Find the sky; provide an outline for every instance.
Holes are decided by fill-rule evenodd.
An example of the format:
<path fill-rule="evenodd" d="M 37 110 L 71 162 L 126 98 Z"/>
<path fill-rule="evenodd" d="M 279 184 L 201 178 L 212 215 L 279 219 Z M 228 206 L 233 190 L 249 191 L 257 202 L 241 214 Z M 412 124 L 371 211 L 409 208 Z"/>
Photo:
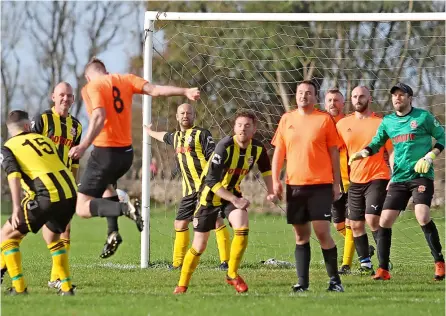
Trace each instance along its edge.
<path fill-rule="evenodd" d="M 121 25 L 117 36 L 114 40 L 115 44 L 105 51 L 97 55 L 98 58 L 102 59 L 111 73 L 122 73 L 128 71 L 129 57 L 139 54 L 141 47 L 142 36 L 144 21 L 144 9 L 141 2 L 141 10 L 135 10 L 126 18 L 121 20 Z M 20 71 L 18 80 L 21 85 L 33 84 L 38 81 L 38 66 L 36 60 L 36 49 L 30 39 L 30 34 L 26 32 L 21 32 L 17 48 L 17 53 L 20 60 Z M 85 34 L 78 32 L 75 41 L 76 51 L 80 56 L 87 56 L 88 43 L 88 39 Z M 26 109 L 30 104 L 37 104 L 36 100 L 25 100 L 22 93 L 18 93 L 13 101 L 12 109 Z M 32 2 L 34 12 L 39 14 L 47 24 L 49 28 L 51 21 L 51 16 L 39 2 Z M 66 76 L 63 80 L 67 81 L 75 87 L 76 83 L 73 76 Z M 16 68 L 16 62 L 11 59 L 10 67 Z M 39 109 L 29 109 L 30 114 L 34 114 Z M 48 91 L 48 99 L 44 101 L 50 103 L 50 97 L 51 91 Z M 5 19 L 6 10 L 2 10 L 2 19 Z M 82 120 L 85 115 L 85 111 L 82 111 L 80 119 Z M 47 2 L 44 4 L 50 6 L 52 2 Z M 42 104 L 41 107 L 46 108 L 46 104 Z M 26 3 L 17 3 L 17 5 L 23 5 Z M 124 6 L 131 5 L 125 2 Z M 84 57 L 84 61 L 87 62 L 86 57 Z M 82 62 L 80 66 L 86 65 Z M 83 2 L 84 6 L 88 3 Z M 48 15 L 48 19 L 44 18 Z M 2 40 L 2 44 L 6 42 Z"/>

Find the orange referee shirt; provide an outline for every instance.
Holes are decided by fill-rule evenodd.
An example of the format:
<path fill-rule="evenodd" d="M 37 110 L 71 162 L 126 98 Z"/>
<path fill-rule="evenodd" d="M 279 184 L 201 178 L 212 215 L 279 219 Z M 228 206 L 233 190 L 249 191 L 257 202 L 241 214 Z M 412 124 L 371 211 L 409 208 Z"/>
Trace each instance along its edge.
<path fill-rule="evenodd" d="M 292 185 L 304 185 L 327 184 L 333 183 L 333 173 L 331 159 L 328 148 L 335 146 L 338 147 L 340 144 L 334 121 L 328 113 L 315 109 L 312 113 L 307 115 L 301 115 L 297 110 L 284 114 L 281 119 L 271 144 L 277 147 L 284 147 L 286 150 L 286 183 Z"/>
<path fill-rule="evenodd" d="M 90 117 L 93 110 L 97 108 L 104 108 L 106 113 L 105 123 L 103 128 L 93 142 L 94 145 L 100 147 L 125 147 L 132 144 L 132 98 L 134 94 L 141 94 L 143 86 L 147 81 L 140 77 L 130 74 L 123 75 L 115 74 L 111 74 L 102 76 L 89 82 L 82 90 L 82 97 L 86 104 L 87 111 Z"/>
<path fill-rule="evenodd" d="M 362 119 L 356 118 L 355 114 L 349 115 L 339 121 L 336 126 L 341 140 L 345 145 L 350 156 L 354 153 L 359 152 L 367 146 L 375 135 L 382 120 L 382 118 L 373 113 L 370 117 Z M 354 161 L 350 167 L 350 180 L 354 183 L 367 183 L 373 180 L 382 179 L 390 179 L 390 170 L 384 158 L 384 147 L 388 152 L 393 149 L 390 138 L 386 143 L 385 146 L 381 148 L 377 154 L 358 161 Z"/>

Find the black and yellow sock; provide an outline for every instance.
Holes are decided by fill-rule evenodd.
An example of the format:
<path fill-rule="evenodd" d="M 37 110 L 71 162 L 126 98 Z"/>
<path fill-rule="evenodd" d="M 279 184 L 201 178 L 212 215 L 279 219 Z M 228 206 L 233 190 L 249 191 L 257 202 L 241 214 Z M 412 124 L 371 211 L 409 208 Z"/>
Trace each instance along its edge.
<path fill-rule="evenodd" d="M 62 243 L 64 244 L 65 248 L 67 250 L 67 254 L 68 253 L 71 247 L 70 243 L 70 239 L 66 238 L 61 238 Z"/>
<path fill-rule="evenodd" d="M 20 249 L 19 248 L 20 240 L 16 239 L 9 239 L 1 243 L 1 248 L 2 254 L 6 264 L 7 269 L 12 281 L 12 285 L 18 293 L 23 292 L 26 287 L 24 277 L 23 278 L 22 266 Z"/>
<path fill-rule="evenodd" d="M 71 278 L 69 273 L 69 269 L 68 256 L 64 243 L 60 240 L 57 241 L 49 244 L 48 243 L 47 248 L 49 249 L 52 256 L 52 261 L 53 267 L 56 271 L 56 272 L 60 279 L 61 283 L 61 290 L 65 292 L 69 291 L 72 287 L 71 282 Z"/>
<path fill-rule="evenodd" d="M 230 236 L 229 231 L 226 225 L 223 225 L 215 230 L 217 243 L 219 254 L 220 259 L 220 263 L 229 261 L 230 253 Z"/>
<path fill-rule="evenodd" d="M 355 250 L 354 240 L 352 230 L 350 226 L 346 226 L 346 231 L 344 244 L 343 259 L 342 265 L 348 265 L 350 268 L 352 265 L 352 263 Z"/>
<path fill-rule="evenodd" d="M 188 286 L 193 273 L 198 265 L 201 254 L 197 252 L 194 248 L 190 248 L 186 255 L 184 259 L 178 286 L 183 286 L 187 287 Z"/>
<path fill-rule="evenodd" d="M 426 240 L 430 249 L 435 262 L 444 262 L 444 258 L 442 254 L 442 248 L 437 228 L 432 219 L 430 222 L 425 225 L 421 227 L 424 233 L 425 237 Z"/>
<path fill-rule="evenodd" d="M 58 269 L 53 262 L 52 266 L 50 280 L 52 282 L 58 280 L 56 279 L 61 279 L 59 275 L 58 274 Z M 61 238 L 63 239 L 60 239 L 64 245 L 68 255 L 69 252 L 70 246 L 70 239 L 65 238 Z"/>
<path fill-rule="evenodd" d="M 238 269 L 240 265 L 241 260 L 245 251 L 247 247 L 248 241 L 249 227 L 242 227 L 234 230 L 234 235 L 231 246 L 230 254 L 230 258 L 228 264 L 228 271 L 227 275 L 231 278 L 236 278 L 238 274 Z"/>
<path fill-rule="evenodd" d="M 346 227 L 345 222 L 341 223 L 336 224 L 336 228 L 338 232 L 341 236 L 345 237 L 346 233 Z"/>
<path fill-rule="evenodd" d="M 189 233 L 189 229 L 187 228 L 185 229 L 175 229 L 175 239 L 174 243 L 173 260 L 173 265 L 174 267 L 178 267 L 182 265 L 188 248 L 190 238 Z"/>

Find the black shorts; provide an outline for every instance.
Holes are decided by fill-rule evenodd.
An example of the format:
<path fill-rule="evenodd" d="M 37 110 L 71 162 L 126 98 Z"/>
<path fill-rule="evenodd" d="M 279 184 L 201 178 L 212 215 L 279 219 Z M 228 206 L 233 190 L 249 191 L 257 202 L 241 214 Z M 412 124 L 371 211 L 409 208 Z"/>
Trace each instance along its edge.
<path fill-rule="evenodd" d="M 365 214 L 368 214 L 380 216 L 382 211 L 384 202 L 386 195 L 386 190 L 389 180 L 377 179 L 378 180 L 373 180 L 367 183 L 351 183 L 348 192 L 348 219 L 355 221 L 365 221 Z"/>
<path fill-rule="evenodd" d="M 342 193 L 341 197 L 336 202 L 335 200 L 332 204 L 331 211 L 333 222 L 334 223 L 340 223 L 345 222 L 345 221 L 347 214 L 348 197 L 348 193 Z"/>
<path fill-rule="evenodd" d="M 333 184 L 320 184 L 318 185 L 299 185 L 301 186 L 289 185 L 286 186 L 286 197 L 287 207 L 286 205 L 287 221 L 288 224 L 304 224 L 310 221 L 322 220 L 331 221 L 331 208 L 333 200 Z"/>
<path fill-rule="evenodd" d="M 192 218 L 196 209 L 198 196 L 197 192 L 191 194 L 186 196 L 181 199 L 178 211 L 176 218 L 176 220 L 192 220 Z"/>
<path fill-rule="evenodd" d="M 19 218 L 18 231 L 23 234 L 26 234 L 30 232 L 37 233 L 43 225 L 46 225 L 53 233 L 60 234 L 66 230 L 66 227 L 71 220 L 76 210 L 76 197 L 52 203 L 48 197 L 37 197 L 33 200 L 26 198 L 22 199 L 21 211 L 19 214 Z M 9 222 L 11 223 L 11 218 L 9 218 Z"/>
<path fill-rule="evenodd" d="M 116 186 L 117 181 L 131 168 L 133 160 L 133 148 L 129 146 L 127 147 L 95 147 L 92 152 L 87 164 L 86 169 L 83 174 L 80 182 L 78 186 L 80 193 L 97 198 L 101 198 L 104 192 L 109 185 L 113 185 Z"/>
<path fill-rule="evenodd" d="M 230 202 L 225 202 L 220 206 L 208 206 L 198 205 L 193 217 L 193 223 L 194 231 L 201 232 L 208 232 L 215 229 L 217 219 L 220 215 L 223 218 L 228 218 L 230 213 L 237 208 Z"/>
<path fill-rule="evenodd" d="M 434 192 L 434 184 L 433 180 L 426 178 L 418 178 L 406 182 L 396 183 L 391 183 L 384 203 L 383 209 L 394 210 L 401 211 L 406 209 L 410 197 L 413 197 L 413 202 L 415 205 L 420 204 L 424 204 L 430 207 L 432 200 Z"/>

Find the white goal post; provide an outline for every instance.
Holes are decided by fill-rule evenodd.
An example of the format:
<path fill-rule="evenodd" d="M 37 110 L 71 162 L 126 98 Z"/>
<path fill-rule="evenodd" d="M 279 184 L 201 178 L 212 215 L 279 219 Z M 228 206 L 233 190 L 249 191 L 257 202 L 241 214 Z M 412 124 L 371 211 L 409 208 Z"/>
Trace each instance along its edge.
<path fill-rule="evenodd" d="M 280 21 L 293 22 L 297 21 L 306 22 L 360 22 L 397 21 L 401 22 L 408 21 L 446 21 L 446 12 L 430 13 L 198 13 L 186 12 L 159 12 L 149 11 L 145 13 L 144 30 L 144 79 L 152 82 L 152 62 L 154 49 L 153 36 L 155 30 L 154 26 L 155 22 L 160 20 L 169 21 L 238 21 L 242 22 L 251 21 Z M 149 167 L 151 158 L 151 138 L 144 132 L 143 137 L 142 166 L 142 214 L 145 224 L 144 229 L 141 235 L 141 268 L 147 268 L 150 260 L 150 173 Z M 147 124 L 151 123 L 152 102 L 152 97 L 143 96 L 143 124 Z M 157 78 L 153 78 L 154 83 L 166 84 L 162 82 L 159 82 Z"/>

